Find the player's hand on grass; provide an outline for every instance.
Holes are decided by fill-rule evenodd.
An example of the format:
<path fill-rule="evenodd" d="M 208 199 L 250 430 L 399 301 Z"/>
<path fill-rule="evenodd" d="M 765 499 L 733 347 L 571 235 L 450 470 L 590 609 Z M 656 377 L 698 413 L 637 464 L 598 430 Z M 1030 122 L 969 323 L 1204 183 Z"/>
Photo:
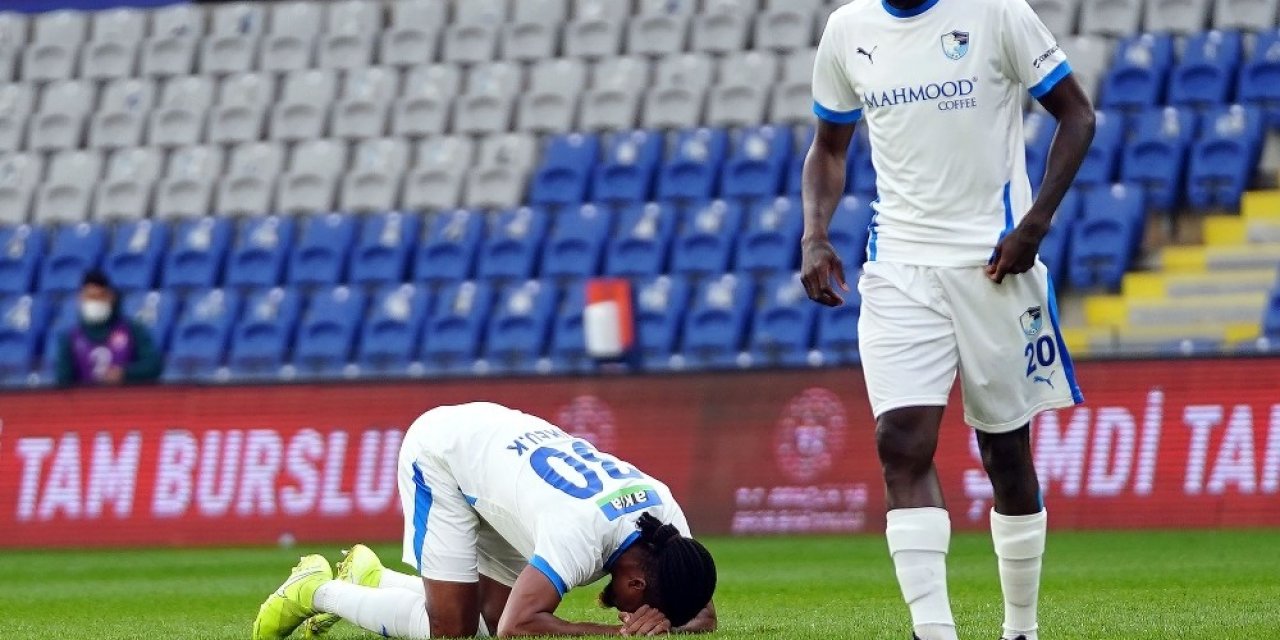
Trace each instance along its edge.
<path fill-rule="evenodd" d="M 633 613 L 619 612 L 619 618 L 623 625 L 620 634 L 626 636 L 648 636 L 670 634 L 671 626 L 669 621 L 662 612 L 645 604 Z"/>
<path fill-rule="evenodd" d="M 808 298 L 827 306 L 834 307 L 842 305 L 844 301 L 832 286 L 833 279 L 842 291 L 849 291 L 843 268 L 843 264 L 829 240 L 825 239 L 802 241 L 802 283 Z"/>
<path fill-rule="evenodd" d="M 1041 222 L 1041 216 L 1029 215 L 997 244 L 991 261 L 985 268 L 988 277 L 997 284 L 1001 283 L 1006 275 L 1025 273 L 1033 267 L 1040 244 L 1048 230 L 1048 222 Z"/>

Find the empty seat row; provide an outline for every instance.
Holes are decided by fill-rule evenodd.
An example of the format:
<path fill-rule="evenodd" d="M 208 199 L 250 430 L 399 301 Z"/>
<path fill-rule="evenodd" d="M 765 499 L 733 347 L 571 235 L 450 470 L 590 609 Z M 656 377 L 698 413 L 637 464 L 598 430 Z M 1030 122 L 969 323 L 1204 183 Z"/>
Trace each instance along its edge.
<path fill-rule="evenodd" d="M 1030 5 L 1054 34 L 1061 37 L 1076 33 L 1117 37 L 1125 37 L 1142 31 L 1160 33 L 1191 34 L 1211 27 L 1219 29 L 1262 30 L 1280 26 L 1277 0 L 1030 0 Z"/>

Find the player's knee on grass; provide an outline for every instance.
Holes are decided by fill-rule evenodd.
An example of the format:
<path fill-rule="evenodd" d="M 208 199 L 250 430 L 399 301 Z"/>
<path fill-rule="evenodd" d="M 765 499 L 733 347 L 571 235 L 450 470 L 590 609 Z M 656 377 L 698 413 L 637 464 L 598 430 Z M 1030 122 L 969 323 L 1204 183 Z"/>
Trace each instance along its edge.
<path fill-rule="evenodd" d="M 426 584 L 426 606 L 431 627 L 431 637 L 474 637 L 478 630 L 480 615 L 479 590 L 477 583 L 462 583 L 427 579 Z"/>

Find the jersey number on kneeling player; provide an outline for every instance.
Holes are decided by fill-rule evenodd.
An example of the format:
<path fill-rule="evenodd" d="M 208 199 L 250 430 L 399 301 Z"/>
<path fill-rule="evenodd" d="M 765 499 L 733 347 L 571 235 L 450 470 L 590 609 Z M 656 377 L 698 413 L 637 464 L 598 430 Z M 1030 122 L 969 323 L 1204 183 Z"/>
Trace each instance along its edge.
<path fill-rule="evenodd" d="M 572 446 L 574 454 L 551 447 L 543 446 L 533 452 L 530 457 L 530 464 L 536 473 L 547 483 L 570 496 L 579 499 L 590 499 L 599 494 L 604 488 L 601 478 L 588 464 L 596 465 L 611 478 L 619 480 L 643 477 L 638 469 L 621 469 L 617 459 L 594 450 L 587 442 L 579 440 L 574 442 Z M 584 484 L 579 484 L 568 479 L 562 473 L 552 466 L 552 459 L 558 460 L 566 467 L 582 478 Z"/>

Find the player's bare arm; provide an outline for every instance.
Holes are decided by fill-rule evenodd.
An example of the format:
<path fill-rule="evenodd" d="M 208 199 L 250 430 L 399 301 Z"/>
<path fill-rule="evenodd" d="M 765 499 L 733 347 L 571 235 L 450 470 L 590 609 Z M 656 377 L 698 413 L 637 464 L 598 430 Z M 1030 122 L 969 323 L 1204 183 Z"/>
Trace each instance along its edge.
<path fill-rule="evenodd" d="M 833 280 L 844 291 L 849 291 L 841 260 L 828 238 L 828 228 L 845 187 L 847 151 L 855 129 L 855 123 L 839 124 L 819 118 L 814 141 L 805 159 L 802 176 L 802 195 L 804 222 L 804 232 L 802 238 L 802 283 L 809 298 L 822 304 L 833 307 L 843 304 L 843 297 L 833 288 Z"/>
<path fill-rule="evenodd" d="M 516 581 L 498 626 L 498 637 L 544 636 L 551 635 L 561 636 L 616 635 L 620 633 L 622 626 L 569 622 L 556 616 L 555 611 L 563 598 L 543 573 L 531 566 L 524 569 Z"/>
<path fill-rule="evenodd" d="M 987 268 L 988 276 L 996 283 L 1001 283 L 1005 275 L 1023 273 L 1032 268 L 1042 239 L 1048 233 L 1053 216 L 1074 179 L 1094 136 L 1095 126 L 1095 113 L 1092 104 L 1074 76 L 1068 75 L 1047 93 L 1038 99 L 1059 124 L 1050 148 L 1045 175 L 1039 193 L 1031 207 L 1017 227 L 997 245 L 992 262 Z"/>
<path fill-rule="evenodd" d="M 718 623 L 714 602 L 711 602 L 703 609 L 691 620 L 686 624 L 673 630 L 682 633 L 706 633 L 716 631 Z"/>

